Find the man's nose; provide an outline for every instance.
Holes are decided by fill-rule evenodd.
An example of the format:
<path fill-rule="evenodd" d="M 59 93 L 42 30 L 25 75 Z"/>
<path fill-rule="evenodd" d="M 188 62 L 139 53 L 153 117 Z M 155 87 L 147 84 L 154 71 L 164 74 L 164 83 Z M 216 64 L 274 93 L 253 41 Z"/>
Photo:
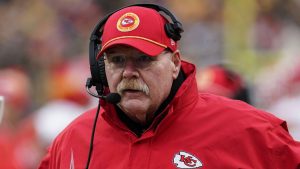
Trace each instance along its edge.
<path fill-rule="evenodd" d="M 123 75 L 124 78 L 138 77 L 138 73 L 136 65 L 135 65 L 133 60 L 129 59 L 130 60 L 126 60 L 126 62 L 124 66 Z"/>

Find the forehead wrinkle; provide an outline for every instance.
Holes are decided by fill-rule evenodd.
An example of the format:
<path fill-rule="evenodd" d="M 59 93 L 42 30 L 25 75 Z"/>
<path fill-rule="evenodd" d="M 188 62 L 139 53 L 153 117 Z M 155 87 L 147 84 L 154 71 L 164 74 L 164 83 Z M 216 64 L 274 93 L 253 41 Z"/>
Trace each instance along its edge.
<path fill-rule="evenodd" d="M 128 48 L 130 50 L 124 49 L 113 49 L 115 50 L 105 52 L 106 55 L 115 54 L 119 54 L 123 56 L 134 56 L 145 55 L 149 56 L 148 55 L 138 50 L 134 49 Z"/>
<path fill-rule="evenodd" d="M 124 53 L 130 51 L 130 53 L 134 52 L 138 53 L 145 54 L 145 53 L 137 49 L 130 46 L 122 45 L 118 46 L 114 46 L 110 48 L 109 48 L 104 52 L 107 53 L 119 53 L 117 52 Z"/>

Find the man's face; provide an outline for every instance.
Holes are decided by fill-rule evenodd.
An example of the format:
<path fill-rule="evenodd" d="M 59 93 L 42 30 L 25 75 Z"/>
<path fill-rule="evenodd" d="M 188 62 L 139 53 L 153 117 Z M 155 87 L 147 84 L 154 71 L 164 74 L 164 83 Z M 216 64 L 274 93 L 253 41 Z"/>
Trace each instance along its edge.
<path fill-rule="evenodd" d="M 118 105 L 126 114 L 129 117 L 138 123 L 145 124 L 153 119 L 153 114 L 167 97 L 169 95 L 173 80 L 177 78 L 180 68 L 180 60 L 179 53 L 163 52 L 157 56 L 153 57 L 147 55 L 131 47 L 120 45 L 107 49 L 105 55 L 105 69 L 109 88 L 112 93 L 116 92 L 120 94 L 122 99 Z"/>

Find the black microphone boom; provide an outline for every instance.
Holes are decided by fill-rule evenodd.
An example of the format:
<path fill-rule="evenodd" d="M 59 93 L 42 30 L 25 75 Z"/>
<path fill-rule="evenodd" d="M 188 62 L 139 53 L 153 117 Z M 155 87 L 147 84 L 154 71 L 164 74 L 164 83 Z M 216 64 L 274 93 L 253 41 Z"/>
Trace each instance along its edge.
<path fill-rule="evenodd" d="M 86 84 L 86 90 L 90 95 L 94 97 L 103 99 L 110 103 L 115 104 L 119 102 L 120 102 L 121 98 L 121 96 L 117 93 L 110 93 L 106 96 L 102 95 L 98 95 L 94 93 L 91 91 L 90 90 L 91 86 L 92 88 L 91 82 L 91 78 L 88 78 Z"/>

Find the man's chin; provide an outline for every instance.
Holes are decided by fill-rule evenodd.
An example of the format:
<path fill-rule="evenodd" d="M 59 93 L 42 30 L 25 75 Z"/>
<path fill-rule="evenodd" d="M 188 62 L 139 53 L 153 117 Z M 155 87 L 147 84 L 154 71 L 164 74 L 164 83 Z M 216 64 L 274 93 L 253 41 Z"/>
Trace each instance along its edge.
<path fill-rule="evenodd" d="M 143 114 L 147 112 L 148 104 L 142 99 L 133 99 L 123 100 L 123 98 L 119 105 L 122 110 L 131 114 Z"/>

